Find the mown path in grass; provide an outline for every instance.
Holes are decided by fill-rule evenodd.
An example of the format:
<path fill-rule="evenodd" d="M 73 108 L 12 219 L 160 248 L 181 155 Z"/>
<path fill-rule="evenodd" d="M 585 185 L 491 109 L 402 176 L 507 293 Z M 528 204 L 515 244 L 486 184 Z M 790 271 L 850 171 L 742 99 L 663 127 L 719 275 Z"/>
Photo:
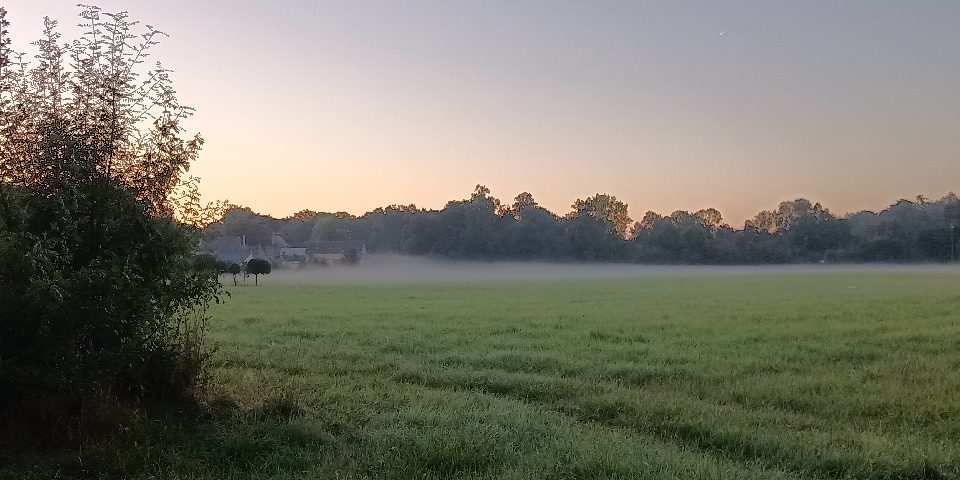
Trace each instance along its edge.
<path fill-rule="evenodd" d="M 883 273 L 673 277 L 545 283 L 383 285 L 379 286 L 273 285 L 233 288 L 231 301 L 215 309 L 214 336 L 218 341 L 216 380 L 209 411 L 194 424 L 157 425 L 140 433 L 137 449 L 104 451 L 100 459 L 104 476 L 182 478 L 525 478 L 908 479 L 960 478 L 960 275 Z"/>

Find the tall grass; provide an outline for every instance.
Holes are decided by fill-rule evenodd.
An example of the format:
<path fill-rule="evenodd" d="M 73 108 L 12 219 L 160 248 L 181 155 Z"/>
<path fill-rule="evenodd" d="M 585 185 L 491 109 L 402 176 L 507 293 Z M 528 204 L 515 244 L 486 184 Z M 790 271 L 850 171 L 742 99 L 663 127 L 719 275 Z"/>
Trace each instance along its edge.
<path fill-rule="evenodd" d="M 109 478 L 518 478 L 915 479 L 960 478 L 960 276 L 945 274 L 808 274 L 683 278 L 652 278 L 596 282 L 362 286 L 270 286 L 234 289 L 232 301 L 214 310 L 213 335 L 219 342 L 213 392 L 205 411 L 171 413 L 166 421 L 145 420 L 87 461 L 87 475 Z M 48 474 L 55 464 L 45 459 L 38 468 L 8 467 L 2 474 Z"/>

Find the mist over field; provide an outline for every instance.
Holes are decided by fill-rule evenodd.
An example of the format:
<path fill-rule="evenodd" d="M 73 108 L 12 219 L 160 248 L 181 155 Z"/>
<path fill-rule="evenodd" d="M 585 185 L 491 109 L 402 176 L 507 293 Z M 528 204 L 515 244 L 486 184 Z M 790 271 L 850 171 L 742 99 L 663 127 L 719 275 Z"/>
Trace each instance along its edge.
<path fill-rule="evenodd" d="M 960 265 L 928 264 L 808 264 L 786 265 L 730 266 L 655 265 L 579 263 L 453 261 L 439 258 L 392 255 L 369 255 L 353 266 L 340 265 L 292 270 L 278 268 L 261 282 L 268 284 L 401 284 L 445 282 L 557 281 L 655 277 L 685 277 L 772 274 L 927 273 L 960 275 Z"/>

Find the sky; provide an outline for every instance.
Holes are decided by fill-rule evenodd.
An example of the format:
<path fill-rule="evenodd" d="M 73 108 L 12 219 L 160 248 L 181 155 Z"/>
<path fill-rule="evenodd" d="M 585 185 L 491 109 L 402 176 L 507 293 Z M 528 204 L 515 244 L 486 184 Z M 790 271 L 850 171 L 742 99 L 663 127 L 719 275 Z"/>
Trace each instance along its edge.
<path fill-rule="evenodd" d="M 938 197 L 960 189 L 960 6 L 957 0 L 885 1 L 877 0 L 581 1 L 390 1 L 104 0 L 98 3 L 105 11 L 122 11 L 171 35 L 152 54 L 170 69 L 181 101 L 198 109 L 186 126 L 206 138 L 204 150 L 190 173 L 202 178 L 201 189 L 208 200 L 223 199 L 280 217 L 303 209 L 360 214 L 379 206 L 402 203 L 440 209 L 448 200 L 467 198 L 477 183 L 508 204 L 523 190 L 556 213 L 567 213 L 573 201 L 602 191 L 627 202 L 635 220 L 649 210 L 665 213 L 714 207 L 734 226 L 781 201 L 806 197 L 840 213 L 882 209 L 899 198 Z M 40 33 L 44 14 L 60 21 L 65 38 L 73 38 L 78 11 L 75 0 L 4 0 L 16 50 L 27 50 Z"/>

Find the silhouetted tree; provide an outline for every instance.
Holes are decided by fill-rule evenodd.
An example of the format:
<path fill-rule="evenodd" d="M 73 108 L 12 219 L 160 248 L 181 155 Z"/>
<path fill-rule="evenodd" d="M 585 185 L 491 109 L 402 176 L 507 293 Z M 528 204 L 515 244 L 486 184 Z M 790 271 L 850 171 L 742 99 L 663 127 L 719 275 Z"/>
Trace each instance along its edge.
<path fill-rule="evenodd" d="M 246 264 L 246 273 L 255 276 L 255 285 L 258 285 L 258 278 L 260 274 L 270 274 L 272 270 L 271 264 L 268 261 L 260 259 L 251 259 Z"/>
<path fill-rule="evenodd" d="M 526 208 L 537 207 L 538 205 L 531 193 L 527 192 L 522 192 L 516 196 L 513 204 L 511 207 L 511 211 L 517 220 L 521 219 L 521 211 Z"/>
<path fill-rule="evenodd" d="M 595 196 L 589 197 L 585 200 L 577 199 L 572 206 L 573 211 L 571 215 L 573 217 L 586 216 L 607 222 L 614 232 L 624 238 L 628 237 L 632 221 L 628 214 L 628 205 L 618 200 L 615 196 L 597 193 Z"/>
<path fill-rule="evenodd" d="M 241 273 L 243 269 L 238 263 L 232 263 L 228 266 L 227 271 L 232 275 L 234 286 L 237 286 L 237 275 Z"/>
<path fill-rule="evenodd" d="M 81 15 L 87 34 L 68 44 L 62 41 L 55 21 L 46 19 L 34 65 L 9 48 L 4 10 L 0 9 L 0 311 L 0 409 L 11 406 L 64 405 L 63 419 L 80 418 L 89 402 L 105 400 L 97 392 L 134 397 L 149 394 L 165 396 L 186 394 L 203 379 L 202 371 L 208 352 L 204 344 L 207 305 L 219 299 L 220 287 L 215 265 L 209 257 L 193 257 L 207 213 L 184 184 L 183 174 L 200 153 L 202 137 L 184 135 L 181 122 L 193 112 L 177 100 L 168 71 L 160 66 L 145 71 L 142 60 L 164 34 L 148 26 L 141 28 L 124 13 L 108 13 L 84 5 Z M 62 432 L 76 431 L 58 423 Z"/>
<path fill-rule="evenodd" d="M 531 193 L 520 193 L 507 208 L 482 185 L 478 185 L 467 199 L 451 201 L 440 211 L 394 205 L 377 209 L 356 218 L 346 214 L 311 214 L 306 221 L 294 218 L 275 220 L 252 213 L 230 216 L 204 230 L 209 239 L 225 231 L 238 235 L 258 225 L 271 225 L 295 244 L 306 245 L 319 240 L 363 239 L 371 252 L 394 252 L 418 255 L 438 255 L 452 258 L 626 261 L 657 263 L 737 264 L 860 261 L 947 261 L 954 258 L 960 221 L 960 202 L 951 194 L 938 201 L 926 199 L 923 204 L 903 201 L 880 213 L 862 212 L 839 219 L 819 204 L 802 199 L 780 203 L 776 209 L 760 212 L 739 231 L 724 223 L 721 213 L 712 207 L 694 212 L 676 211 L 667 216 L 648 211 L 639 222 L 631 222 L 626 205 L 610 195 L 600 194 L 574 203 L 572 212 L 562 218 L 538 205 Z"/>
<path fill-rule="evenodd" d="M 693 214 L 696 217 L 701 221 L 703 225 L 713 231 L 716 231 L 723 227 L 724 225 L 721 213 L 717 210 L 713 208 L 709 208 L 700 210 Z"/>

